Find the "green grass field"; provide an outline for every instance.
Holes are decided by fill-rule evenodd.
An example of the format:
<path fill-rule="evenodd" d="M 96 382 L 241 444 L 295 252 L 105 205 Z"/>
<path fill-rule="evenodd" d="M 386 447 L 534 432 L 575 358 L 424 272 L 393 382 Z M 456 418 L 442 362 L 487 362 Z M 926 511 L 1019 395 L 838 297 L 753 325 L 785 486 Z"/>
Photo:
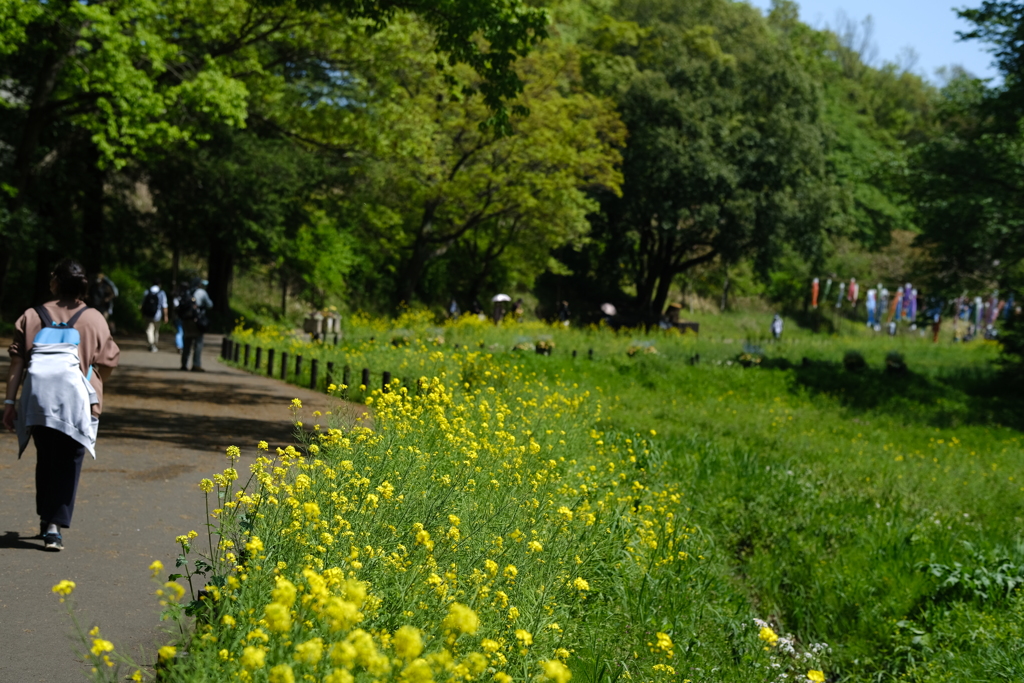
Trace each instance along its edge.
<path fill-rule="evenodd" d="M 513 403 L 526 395 L 524 385 L 537 380 L 567 395 L 588 394 L 598 409 L 560 427 L 586 430 L 606 441 L 653 433 L 648 450 L 635 465 L 650 490 L 678 490 L 699 548 L 699 570 L 659 571 L 615 581 L 615 556 L 603 559 L 608 578 L 588 609 L 573 613 L 582 625 L 568 664 L 576 680 L 605 681 L 658 678 L 631 667 L 632 648 L 662 631 L 675 643 L 672 664 L 681 681 L 780 680 L 780 672 L 799 671 L 799 653 L 827 642 L 832 652 L 824 674 L 836 681 L 983 681 L 1024 679 L 1024 544 L 1020 532 L 1024 508 L 1024 399 L 1021 388 L 1001 380 L 993 364 L 999 348 L 988 341 L 954 345 L 945 329 L 940 344 L 905 330 L 893 340 L 847 323 L 844 336 L 817 336 L 791 325 L 779 344 L 764 341 L 768 317 L 707 316 L 701 335 L 564 329 L 533 323 L 496 326 L 471 319 L 441 326 L 412 313 L 396 321 L 350 319 L 337 347 L 270 330 L 235 332 L 237 343 L 289 353 L 289 380 L 307 386 L 309 360 L 334 363 L 336 385 L 346 364 L 356 385 L 363 367 L 372 370 L 371 387 L 338 388 L 353 400 L 364 400 L 379 384 L 382 370 L 415 395 L 418 377 L 438 377 L 464 396 L 488 388 Z M 747 638 L 753 618 L 766 621 L 797 648 L 780 669 L 751 657 Z M 591 456 L 592 442 L 574 444 L 567 455 L 582 463 Z M 907 366 L 903 373 L 886 370 L 886 356 L 898 351 Z M 850 351 L 859 352 L 867 365 L 859 369 L 843 366 Z M 303 355 L 303 375 L 292 376 L 294 355 Z M 553 347 L 550 357 L 532 351 L 537 342 Z"/>

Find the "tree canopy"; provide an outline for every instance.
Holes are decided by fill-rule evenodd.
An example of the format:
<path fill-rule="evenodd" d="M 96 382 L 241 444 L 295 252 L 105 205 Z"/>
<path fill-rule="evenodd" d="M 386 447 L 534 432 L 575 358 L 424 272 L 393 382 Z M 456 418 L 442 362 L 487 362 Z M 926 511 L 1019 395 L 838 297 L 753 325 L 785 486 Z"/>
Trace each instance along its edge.
<path fill-rule="evenodd" d="M 988 42 L 1005 78 L 996 87 L 951 68 L 941 89 L 904 64 L 877 63 L 870 54 L 869 25 L 853 22 L 819 30 L 800 21 L 796 2 L 776 0 L 767 14 L 734 0 L 546 0 L 153 0 L 97 2 L 0 0 L 0 303 L 10 312 L 45 292 L 48 269 L 59 254 L 78 254 L 90 271 L 122 266 L 139 278 L 204 270 L 222 321 L 231 320 L 232 284 L 238 271 L 258 271 L 274 281 L 285 304 L 293 293 L 315 306 L 342 303 L 375 309 L 481 298 L 496 290 L 536 291 L 545 310 L 568 296 L 586 311 L 607 300 L 645 320 L 656 320 L 682 287 L 738 273 L 792 303 L 803 282 L 852 248 L 870 252 L 917 234 L 937 287 L 1011 281 L 1021 272 L 1019 193 L 1021 5 L 989 1 L 961 13 L 975 26 L 963 38 Z"/>

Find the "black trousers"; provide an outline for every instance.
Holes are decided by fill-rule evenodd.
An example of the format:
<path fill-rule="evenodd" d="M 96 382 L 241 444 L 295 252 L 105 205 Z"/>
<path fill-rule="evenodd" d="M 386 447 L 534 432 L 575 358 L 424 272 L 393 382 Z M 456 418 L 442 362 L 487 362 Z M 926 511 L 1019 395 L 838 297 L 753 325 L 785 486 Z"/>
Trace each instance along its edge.
<path fill-rule="evenodd" d="M 87 451 L 84 446 L 61 432 L 47 427 L 34 426 L 32 432 L 37 451 L 37 461 L 35 474 L 36 484 L 36 501 L 37 513 L 43 522 L 52 523 L 64 528 L 70 527 L 83 460 Z"/>
<path fill-rule="evenodd" d="M 187 369 L 190 352 L 192 355 L 192 368 L 202 367 L 202 355 L 204 344 L 203 333 L 191 336 L 187 334 L 183 337 L 183 348 L 181 356 L 181 369 Z"/>

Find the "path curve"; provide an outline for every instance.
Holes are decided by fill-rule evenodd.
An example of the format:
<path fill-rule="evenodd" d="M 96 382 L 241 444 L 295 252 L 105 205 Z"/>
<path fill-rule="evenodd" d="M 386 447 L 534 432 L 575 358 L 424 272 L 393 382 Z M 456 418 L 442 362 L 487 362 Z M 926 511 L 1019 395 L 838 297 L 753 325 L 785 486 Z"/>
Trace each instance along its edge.
<path fill-rule="evenodd" d="M 307 416 L 314 410 L 342 412 L 351 420 L 365 408 L 348 404 L 338 405 L 326 396 L 219 364 L 220 336 L 208 335 L 203 361 L 207 373 L 181 372 L 174 348 L 165 342 L 159 353 L 149 353 L 144 339 L 118 337 L 122 363 L 107 385 L 95 460 L 85 458 L 72 528 L 64 533 L 66 550 L 57 554 L 42 551 L 34 502 L 34 446 L 18 461 L 16 436 L 4 431 L 0 438 L 0 644 L 0 683 L 58 683 L 83 681 L 85 673 L 67 614 L 49 589 L 62 578 L 75 581 L 74 603 L 78 620 L 85 629 L 98 624 L 104 636 L 138 662 L 152 666 L 157 646 L 167 643 L 167 623 L 159 623 L 159 608 L 147 567 L 158 558 L 171 572 L 177 555 L 174 537 L 194 529 L 200 532 L 205 521 L 203 496 L 195 483 L 227 466 L 223 453 L 228 445 L 239 445 L 244 454 L 238 470 L 246 471 L 261 438 L 274 446 L 290 444 L 292 425 L 288 406 L 292 398 L 301 398 Z M 7 377 L 6 354 L 0 363 L 0 376 Z"/>

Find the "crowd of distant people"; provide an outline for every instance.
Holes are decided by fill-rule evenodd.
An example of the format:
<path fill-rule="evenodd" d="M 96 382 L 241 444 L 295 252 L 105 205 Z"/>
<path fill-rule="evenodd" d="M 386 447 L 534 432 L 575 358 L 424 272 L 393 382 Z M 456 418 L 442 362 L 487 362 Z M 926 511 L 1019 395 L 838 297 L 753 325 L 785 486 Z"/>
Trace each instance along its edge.
<path fill-rule="evenodd" d="M 925 299 L 916 287 L 908 282 L 891 291 L 881 283 L 865 292 L 866 325 L 878 332 L 885 328 L 890 336 L 894 336 L 901 322 L 916 330 L 919 325 L 931 325 L 933 341 L 937 342 L 944 314 L 952 316 L 954 341 L 960 342 L 969 341 L 979 336 L 990 339 L 997 337 L 996 321 L 1021 314 L 1021 306 L 1015 302 L 1014 292 L 1002 298 L 998 290 L 992 291 L 987 298 L 980 295 L 969 296 L 966 292 L 953 300 L 935 296 Z M 838 282 L 833 293 L 834 278 L 828 277 L 823 286 L 819 278 L 813 278 L 811 285 L 811 305 L 814 310 L 829 305 L 835 295 L 835 311 L 849 310 L 857 312 L 860 301 L 860 287 L 855 278 Z"/>

